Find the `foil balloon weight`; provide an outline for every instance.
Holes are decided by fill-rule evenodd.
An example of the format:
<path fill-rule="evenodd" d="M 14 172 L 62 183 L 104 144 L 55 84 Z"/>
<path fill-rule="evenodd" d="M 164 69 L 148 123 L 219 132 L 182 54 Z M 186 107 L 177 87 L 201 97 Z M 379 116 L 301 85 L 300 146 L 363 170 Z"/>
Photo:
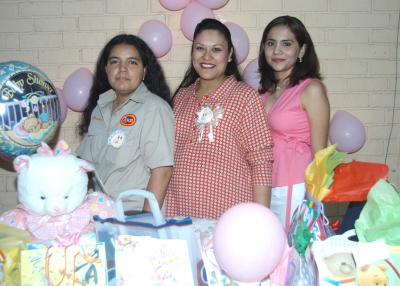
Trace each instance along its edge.
<path fill-rule="evenodd" d="M 8 61 L 0 64 L 0 155 L 3 159 L 10 160 L 21 154 L 32 155 L 42 142 L 49 142 L 54 136 L 60 123 L 61 113 L 60 104 L 57 96 L 55 87 L 43 72 L 29 64 L 17 61 Z"/>

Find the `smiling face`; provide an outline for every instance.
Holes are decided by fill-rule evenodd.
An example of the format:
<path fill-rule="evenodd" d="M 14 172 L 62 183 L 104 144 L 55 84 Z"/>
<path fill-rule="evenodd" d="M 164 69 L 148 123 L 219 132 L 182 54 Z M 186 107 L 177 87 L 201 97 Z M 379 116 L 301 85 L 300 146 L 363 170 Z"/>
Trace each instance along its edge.
<path fill-rule="evenodd" d="M 287 26 L 275 26 L 269 32 L 264 43 L 264 52 L 267 63 L 270 65 L 275 72 L 276 79 L 280 80 L 285 78 L 289 76 L 299 57 L 303 57 L 305 52 L 306 47 L 303 45 L 301 48 L 295 37 L 295 36 Z"/>
<path fill-rule="evenodd" d="M 145 69 L 141 58 L 138 51 L 134 46 L 126 44 L 120 44 L 113 47 L 108 58 L 106 66 L 106 72 L 108 80 L 111 86 L 118 96 L 128 96 L 134 91 L 135 91 L 142 81 L 144 77 L 145 73 Z"/>
<path fill-rule="evenodd" d="M 193 66 L 202 81 L 203 80 L 217 84 L 221 83 L 225 77 L 225 72 L 228 62 L 232 55 L 233 49 L 229 50 L 227 41 L 219 31 L 215 30 L 204 30 L 197 35 L 193 42 L 192 61 Z"/>

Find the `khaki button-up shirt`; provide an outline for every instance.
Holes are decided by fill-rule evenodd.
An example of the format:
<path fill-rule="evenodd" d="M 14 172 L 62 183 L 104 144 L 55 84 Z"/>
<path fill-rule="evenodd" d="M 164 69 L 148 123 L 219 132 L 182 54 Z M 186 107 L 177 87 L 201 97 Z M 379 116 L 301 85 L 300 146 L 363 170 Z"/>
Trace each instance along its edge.
<path fill-rule="evenodd" d="M 132 94 L 127 101 L 120 106 L 112 113 L 112 104 L 116 96 L 114 91 L 110 90 L 101 95 L 95 108 L 92 113 L 90 125 L 87 133 L 77 150 L 77 155 L 93 163 L 98 174 L 105 187 L 105 191 L 114 198 L 123 191 L 134 188 L 146 189 L 150 176 L 151 169 L 164 166 L 173 166 L 173 160 L 175 133 L 175 122 L 171 108 L 164 100 L 150 92 L 145 85 L 142 83 Z"/>

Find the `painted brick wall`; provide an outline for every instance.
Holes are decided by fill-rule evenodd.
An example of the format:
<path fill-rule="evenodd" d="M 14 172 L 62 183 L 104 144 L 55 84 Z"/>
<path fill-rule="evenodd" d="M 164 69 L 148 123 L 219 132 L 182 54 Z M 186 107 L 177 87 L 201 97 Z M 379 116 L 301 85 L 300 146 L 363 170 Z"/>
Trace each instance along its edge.
<path fill-rule="evenodd" d="M 358 117 L 366 127 L 368 139 L 364 147 L 358 152 L 349 156 L 359 160 L 384 162 L 387 147 L 388 151 L 387 162 L 390 167 L 390 178 L 393 183 L 400 185 L 400 83 L 397 84 L 397 107 L 393 111 L 396 82 L 396 67 L 400 71 L 398 44 L 396 40 L 400 5 L 400 0 L 231 0 L 223 8 L 213 11 L 218 19 L 237 23 L 245 29 L 250 39 L 250 54 L 241 66 L 242 70 L 249 61 L 256 57 L 260 39 L 265 25 L 276 16 L 287 14 L 298 17 L 305 23 L 314 41 L 321 63 L 322 72 L 328 89 L 333 115 L 336 110 L 346 110 Z M 181 79 L 188 64 L 190 43 L 180 31 L 180 11 L 175 12 L 164 9 L 156 0 L 0 0 L 0 62 L 12 60 L 26 61 L 43 70 L 57 87 L 61 87 L 69 74 L 81 67 L 86 67 L 92 70 L 98 53 L 108 39 L 120 32 L 136 33 L 143 22 L 152 19 L 157 19 L 166 23 L 173 33 L 173 47 L 167 55 L 160 59 L 170 85 L 173 90 Z M 16 205 L 15 175 L 9 163 L 1 162 L 0 175 L 0 212 Z M 79 141 L 75 130 L 80 114 L 70 111 L 60 131 L 59 137 L 65 139 L 75 149 Z M 331 214 L 343 210 L 338 207 Z M 387 140 L 392 129 L 391 141 Z"/>

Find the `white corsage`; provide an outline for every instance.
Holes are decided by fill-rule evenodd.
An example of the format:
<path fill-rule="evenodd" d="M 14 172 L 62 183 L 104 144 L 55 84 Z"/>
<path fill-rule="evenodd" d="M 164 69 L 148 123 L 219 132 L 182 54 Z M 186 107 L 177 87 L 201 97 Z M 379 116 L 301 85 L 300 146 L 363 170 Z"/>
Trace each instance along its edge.
<path fill-rule="evenodd" d="M 217 106 L 212 110 L 210 107 L 206 106 L 208 107 L 203 107 L 198 113 L 197 111 L 197 116 L 196 125 L 199 131 L 199 136 L 198 141 L 199 143 L 202 139 L 206 125 L 207 126 L 208 124 L 209 128 L 208 139 L 210 143 L 215 141 L 214 140 L 213 129 L 214 128 L 218 126 L 219 120 L 223 118 L 223 109 L 221 106 Z"/>

